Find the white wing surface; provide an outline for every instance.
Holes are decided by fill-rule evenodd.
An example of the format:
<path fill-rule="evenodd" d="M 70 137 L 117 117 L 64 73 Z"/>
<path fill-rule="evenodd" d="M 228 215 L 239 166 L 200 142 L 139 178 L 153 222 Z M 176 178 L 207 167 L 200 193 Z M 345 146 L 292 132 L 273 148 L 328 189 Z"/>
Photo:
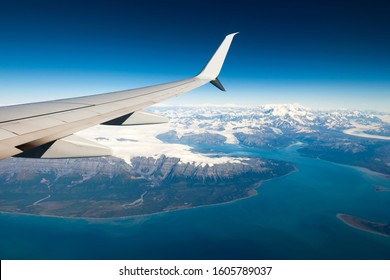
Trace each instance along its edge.
<path fill-rule="evenodd" d="M 189 91 L 210 82 L 222 90 L 225 90 L 217 77 L 218 76 L 235 33 L 227 36 L 203 70 L 200 74 L 194 77 L 174 82 L 135 89 L 89 96 L 12 106 L 0 107 L 0 159 L 15 156 L 41 158 L 65 158 L 103 156 L 112 154 L 110 149 L 106 147 L 74 135 L 74 133 L 98 124 L 114 125 L 129 125 L 152 124 L 167 122 L 166 118 L 141 110 L 144 108 Z"/>

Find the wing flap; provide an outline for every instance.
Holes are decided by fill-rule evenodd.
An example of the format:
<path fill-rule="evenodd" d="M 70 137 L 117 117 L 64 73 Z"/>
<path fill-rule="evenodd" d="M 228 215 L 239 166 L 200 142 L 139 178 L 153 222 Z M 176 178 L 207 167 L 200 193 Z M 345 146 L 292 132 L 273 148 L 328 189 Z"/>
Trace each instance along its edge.
<path fill-rule="evenodd" d="M 3 158 L 10 157 L 14 155 L 19 154 L 22 152 L 21 150 L 11 146 L 4 144 L 0 143 L 0 152 L 1 158 Z"/>
<path fill-rule="evenodd" d="M 9 138 L 16 137 L 17 135 L 9 131 L 2 129 L 0 129 L 0 140 L 4 140 Z"/>
<path fill-rule="evenodd" d="M 156 124 L 160 124 L 169 122 L 169 119 L 163 116 L 149 112 L 145 111 L 137 111 L 132 114 L 123 124 L 124 125 L 130 125 L 128 126 L 135 125 L 139 125 Z"/>
<path fill-rule="evenodd" d="M 72 158 L 89 157 L 108 156 L 112 155 L 112 151 L 107 147 L 75 135 L 71 135 L 69 136 L 43 145 L 17 155 L 17 157 L 34 158 L 44 158 L 48 159 L 59 158 Z"/>
<path fill-rule="evenodd" d="M 103 123 L 103 125 L 119 125 L 124 126 L 141 125 L 156 124 L 160 124 L 169 122 L 169 119 L 163 116 L 149 112 L 141 110 L 142 111 L 137 111 L 133 113 L 122 116 L 113 120 Z"/>

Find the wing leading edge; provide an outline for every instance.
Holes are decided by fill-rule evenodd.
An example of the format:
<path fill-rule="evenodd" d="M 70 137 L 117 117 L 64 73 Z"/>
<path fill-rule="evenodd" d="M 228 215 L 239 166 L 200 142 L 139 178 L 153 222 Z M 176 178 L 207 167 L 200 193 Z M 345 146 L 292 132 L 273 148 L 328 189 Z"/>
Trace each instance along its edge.
<path fill-rule="evenodd" d="M 142 88 L 82 97 L 4 107 L 0 107 L 0 159 L 15 156 L 45 158 L 58 158 L 104 156 L 110 154 L 110 150 L 102 146 L 74 137 L 74 133 L 98 124 L 121 125 L 133 125 L 159 123 L 167 122 L 165 118 L 142 111 L 144 108 L 189 91 L 210 82 L 220 89 L 225 90 L 217 78 L 219 74 L 233 38 L 237 33 L 227 35 L 204 69 L 197 76 L 179 81 Z"/>

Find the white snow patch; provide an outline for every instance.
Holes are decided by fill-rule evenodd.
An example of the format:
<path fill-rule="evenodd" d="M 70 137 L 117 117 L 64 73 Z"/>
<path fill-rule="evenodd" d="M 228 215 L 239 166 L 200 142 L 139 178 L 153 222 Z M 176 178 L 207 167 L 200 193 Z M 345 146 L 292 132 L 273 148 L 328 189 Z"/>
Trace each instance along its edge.
<path fill-rule="evenodd" d="M 95 138 L 102 137 L 109 138 L 104 143 L 112 149 L 113 155 L 123 159 L 130 164 L 132 158 L 139 156 L 142 157 L 152 157 L 156 159 L 163 155 L 170 157 L 180 158 L 180 162 L 185 163 L 191 163 L 204 166 L 207 165 L 211 166 L 216 164 L 233 163 L 240 163 L 243 158 L 221 157 L 210 157 L 204 154 L 194 152 L 190 146 L 179 144 L 168 144 L 163 142 L 156 138 L 157 135 L 170 131 L 173 128 L 168 124 L 164 124 L 162 125 L 138 126 L 124 127 L 96 126 L 80 132 L 76 134 L 78 135 L 92 141 L 96 141 Z M 117 138 L 129 138 L 138 142 L 118 141 Z"/>
<path fill-rule="evenodd" d="M 272 129 L 275 134 L 282 135 L 283 133 L 279 128 L 271 127 L 269 128 Z"/>
<path fill-rule="evenodd" d="M 363 125 L 355 122 L 351 122 L 351 123 L 354 127 L 343 131 L 343 133 L 350 135 L 366 138 L 378 139 L 385 140 L 390 140 L 390 137 L 388 136 L 384 136 L 369 134 L 368 134 L 363 131 L 370 130 L 374 130 L 378 128 L 378 125 L 372 124 L 374 125 Z"/>
<path fill-rule="evenodd" d="M 382 120 L 382 121 L 390 124 L 390 115 L 384 115 L 382 116 L 378 115 L 376 116 Z"/>

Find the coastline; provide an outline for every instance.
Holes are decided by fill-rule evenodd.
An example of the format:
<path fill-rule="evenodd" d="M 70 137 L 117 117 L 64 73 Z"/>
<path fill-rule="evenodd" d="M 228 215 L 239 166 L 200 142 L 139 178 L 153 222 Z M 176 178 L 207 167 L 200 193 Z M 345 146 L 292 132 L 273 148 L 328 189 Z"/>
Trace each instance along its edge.
<path fill-rule="evenodd" d="M 298 168 L 295 165 L 293 170 L 283 175 L 276 177 L 260 181 L 250 186 L 252 188 L 247 191 L 247 196 L 239 198 L 229 201 L 218 203 L 208 204 L 189 207 L 176 208 L 168 210 L 156 212 L 154 213 L 133 215 L 129 216 L 102 218 L 96 217 L 71 217 L 51 215 L 39 215 L 26 213 L 12 212 L 0 211 L 0 214 L 22 216 L 39 217 L 43 217 L 61 219 L 77 220 L 94 221 L 92 222 L 101 221 L 108 221 L 123 220 L 135 218 L 141 218 L 173 212 L 185 210 L 195 209 L 203 207 L 217 206 L 235 203 L 242 200 L 248 199 L 257 195 L 258 195 L 257 189 L 260 188 L 263 183 L 276 179 L 285 177 L 295 172 L 299 172 Z"/>
<path fill-rule="evenodd" d="M 357 170 L 361 172 L 369 175 L 376 176 L 380 177 L 384 179 L 390 180 L 390 175 L 388 174 L 382 173 L 369 169 L 368 168 L 355 165 L 351 165 L 342 163 L 339 163 L 334 161 L 326 160 L 321 158 L 317 158 L 318 160 L 322 160 L 333 164 L 341 166 L 346 167 Z"/>
<path fill-rule="evenodd" d="M 364 167 L 356 166 L 351 165 L 351 166 L 360 171 L 369 175 L 372 175 L 382 177 L 382 178 L 390 180 L 390 175 L 383 173 L 382 173 L 375 171 L 372 170 Z"/>

